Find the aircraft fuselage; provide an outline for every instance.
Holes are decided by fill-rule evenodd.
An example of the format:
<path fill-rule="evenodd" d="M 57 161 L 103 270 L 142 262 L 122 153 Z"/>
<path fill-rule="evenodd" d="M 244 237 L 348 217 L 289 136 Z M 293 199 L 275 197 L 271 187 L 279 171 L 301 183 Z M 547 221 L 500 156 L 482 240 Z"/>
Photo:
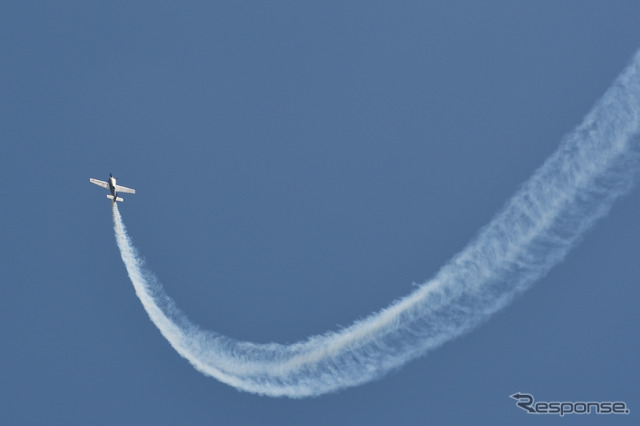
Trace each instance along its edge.
<path fill-rule="evenodd" d="M 116 178 L 114 177 L 110 174 L 109 180 L 108 181 L 109 185 L 109 189 L 114 198 L 117 198 L 116 185 Z"/>

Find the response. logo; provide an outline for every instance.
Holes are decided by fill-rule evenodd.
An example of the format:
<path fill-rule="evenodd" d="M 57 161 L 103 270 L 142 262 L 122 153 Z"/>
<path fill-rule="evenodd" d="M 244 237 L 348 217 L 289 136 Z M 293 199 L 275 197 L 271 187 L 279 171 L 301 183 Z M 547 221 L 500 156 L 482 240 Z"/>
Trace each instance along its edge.
<path fill-rule="evenodd" d="M 586 415 L 595 414 L 601 415 L 618 414 L 629 414 L 630 412 L 625 402 L 621 401 L 593 401 L 585 402 L 581 401 L 577 402 L 569 401 L 541 401 L 535 402 L 534 397 L 530 394 L 518 392 L 509 396 L 517 400 L 516 405 L 529 414 L 538 414 L 557 415 L 562 416 L 570 414 Z"/>

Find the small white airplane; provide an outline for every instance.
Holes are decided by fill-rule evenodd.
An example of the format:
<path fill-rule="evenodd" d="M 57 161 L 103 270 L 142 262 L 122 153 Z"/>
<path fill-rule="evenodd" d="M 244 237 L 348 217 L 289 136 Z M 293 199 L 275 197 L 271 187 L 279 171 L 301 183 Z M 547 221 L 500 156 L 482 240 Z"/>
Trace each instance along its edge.
<path fill-rule="evenodd" d="M 120 197 L 118 197 L 118 192 L 135 194 L 135 190 L 116 184 L 116 179 L 110 172 L 110 176 L 108 182 L 103 181 L 92 178 L 90 178 L 90 182 L 109 190 L 112 194 L 107 194 L 107 198 L 111 199 L 114 202 L 118 201 L 122 202 L 124 200 Z"/>

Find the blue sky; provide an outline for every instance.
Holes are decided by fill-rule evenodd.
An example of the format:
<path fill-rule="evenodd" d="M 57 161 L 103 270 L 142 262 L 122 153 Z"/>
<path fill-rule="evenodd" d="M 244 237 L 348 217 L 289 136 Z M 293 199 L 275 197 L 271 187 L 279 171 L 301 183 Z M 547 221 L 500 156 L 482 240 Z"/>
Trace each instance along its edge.
<path fill-rule="evenodd" d="M 510 2 L 431 2 L 156 3 L 151 7 L 118 2 L 46 4 L 7 1 L 0 6 L 0 117 L 4 204 L 2 210 L 2 377 L 0 416 L 8 424 L 523 424 L 537 420 L 518 409 L 508 395 L 521 390 L 544 400 L 625 400 L 633 410 L 640 405 L 637 334 L 640 266 L 635 257 L 640 237 L 638 189 L 620 200 L 559 266 L 488 323 L 376 382 L 310 400 L 270 399 L 240 392 L 198 373 L 169 346 L 147 317 L 133 291 L 115 245 L 108 199 L 87 178 L 105 179 L 110 171 L 138 193 L 127 198 L 120 208 L 135 244 L 181 309 L 198 325 L 244 340 L 287 343 L 347 325 L 413 290 L 412 283 L 427 280 L 471 239 L 582 118 L 640 46 L 637 2 L 542 2 L 515 6 Z M 553 420 L 571 424 L 602 420 L 576 417 Z M 632 415 L 607 421 L 634 424 Z"/>

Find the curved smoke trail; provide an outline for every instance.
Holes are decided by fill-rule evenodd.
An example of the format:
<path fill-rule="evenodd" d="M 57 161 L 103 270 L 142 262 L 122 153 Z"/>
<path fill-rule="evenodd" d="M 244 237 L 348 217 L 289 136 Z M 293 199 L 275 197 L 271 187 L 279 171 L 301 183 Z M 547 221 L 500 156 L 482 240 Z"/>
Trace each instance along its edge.
<path fill-rule="evenodd" d="M 577 128 L 564 139 L 559 148 L 534 174 L 467 246 L 438 272 L 435 277 L 407 296 L 345 329 L 313 337 L 292 345 L 260 344 L 237 341 L 194 325 L 178 310 L 155 277 L 145 268 L 127 234 L 116 204 L 112 208 L 118 247 L 135 290 L 150 318 L 178 353 L 185 358 L 199 371 L 239 389 L 264 395 L 298 397 L 317 395 L 370 381 L 475 327 L 504 306 L 561 260 L 576 243 L 582 233 L 607 212 L 615 199 L 631 187 L 640 165 L 640 51 Z"/>

